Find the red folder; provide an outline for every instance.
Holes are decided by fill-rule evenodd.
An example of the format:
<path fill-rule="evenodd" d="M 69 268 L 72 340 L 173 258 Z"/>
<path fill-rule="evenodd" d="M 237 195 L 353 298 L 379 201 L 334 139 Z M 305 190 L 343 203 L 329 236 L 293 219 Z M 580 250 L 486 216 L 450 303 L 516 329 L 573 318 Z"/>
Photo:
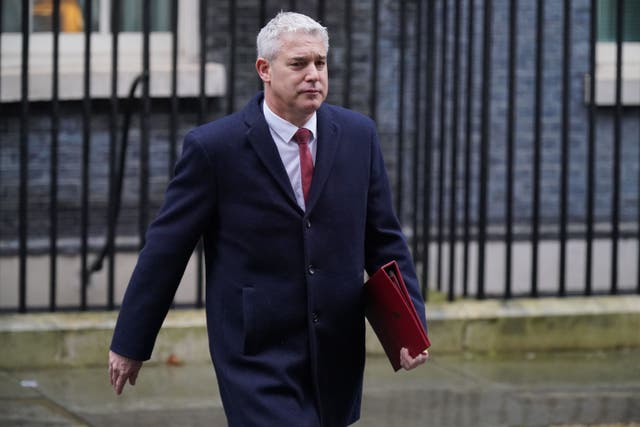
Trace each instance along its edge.
<path fill-rule="evenodd" d="M 400 351 L 403 347 L 407 348 L 411 356 L 415 357 L 431 346 L 429 340 L 408 293 L 397 263 L 393 261 L 381 267 L 373 274 L 365 284 L 364 289 L 366 306 L 365 313 L 368 320 L 381 343 L 395 371 L 400 370 Z"/>

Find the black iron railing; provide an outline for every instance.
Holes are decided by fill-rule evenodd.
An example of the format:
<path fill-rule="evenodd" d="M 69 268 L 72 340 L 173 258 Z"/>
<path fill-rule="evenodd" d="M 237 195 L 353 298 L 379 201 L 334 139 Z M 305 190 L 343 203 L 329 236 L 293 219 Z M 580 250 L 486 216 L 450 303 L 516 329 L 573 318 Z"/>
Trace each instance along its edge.
<path fill-rule="evenodd" d="M 8 2 L 0 9 L 0 35 L 21 34 L 20 98 L 3 100 L 0 155 L 7 170 L 0 170 L 0 203 L 11 208 L 0 208 L 0 261 L 17 259 L 17 282 L 8 281 L 7 267 L 0 264 L 2 295 L 14 295 L 6 289 L 17 289 L 15 301 L 0 301 L 0 311 L 116 308 L 119 304 L 116 255 L 140 249 L 158 197 L 149 187 L 159 176 L 153 167 L 152 129 L 159 124 L 154 115 L 158 107 L 166 115 L 164 141 L 167 145 L 165 181 L 172 177 L 181 130 L 235 111 L 259 85 L 241 72 L 252 67 L 251 46 L 240 34 L 258 30 L 278 9 L 300 9 L 328 25 L 331 37 L 332 102 L 361 110 L 378 121 L 399 218 L 406 228 L 425 294 L 440 290 L 451 300 L 463 295 L 478 298 L 640 292 L 640 266 L 629 271 L 621 262 L 621 242 L 633 242 L 639 266 L 640 175 L 635 185 L 622 175 L 640 170 L 638 106 L 623 104 L 623 31 L 624 1 L 616 1 L 615 88 L 613 105 L 600 108 L 595 97 L 597 85 L 597 0 L 591 0 L 588 8 L 570 0 L 526 2 L 514 0 L 405 0 L 383 4 L 378 0 L 350 0 L 346 2 L 269 2 L 257 0 L 252 8 L 232 0 L 221 2 L 200 1 L 197 10 L 199 21 L 198 92 L 186 112 L 178 93 L 180 31 L 177 0 L 170 1 L 170 95 L 163 100 L 151 96 L 151 14 L 156 2 L 142 1 L 142 74 L 132 84 L 128 103 L 119 94 L 121 0 L 110 0 L 111 65 L 108 109 L 92 98 L 92 26 L 84 27 L 83 94 L 79 100 L 69 102 L 60 89 L 60 0 L 52 1 L 52 92 L 49 100 L 48 183 L 47 243 L 45 251 L 49 258 L 48 305 L 28 302 L 29 290 L 46 284 L 30 280 L 36 226 L 29 221 L 39 214 L 32 209 L 34 124 L 34 103 L 30 98 L 32 1 L 21 2 L 21 28 L 18 33 L 2 28 Z M 69 251 L 79 256 L 81 270 L 78 304 L 59 304 L 60 280 L 60 209 L 64 196 L 59 177 L 66 164 L 61 156 L 64 106 L 80 103 L 81 165 L 76 245 Z M 97 161 L 108 162 L 108 201 L 101 210 L 92 199 L 92 188 L 99 179 L 92 160 L 100 145 L 93 126 L 102 113 L 108 120 L 107 156 Z M 126 161 L 137 173 L 137 221 L 121 219 Z M 225 98 L 214 100 L 207 94 L 207 63 L 221 61 L 227 69 Z M 197 249 L 194 297 L 187 305 L 203 307 L 202 244 Z M 90 302 L 91 275 L 101 270 L 106 260 L 105 298 Z M 609 284 L 603 287 L 594 253 L 608 246 Z M 134 230 L 136 245 L 118 245 L 117 238 Z M 94 209 L 104 211 L 103 227 L 92 227 Z M 86 1 L 83 11 L 85 22 L 92 22 L 92 1 Z M 597 185 L 603 169 L 608 170 L 608 186 Z M 575 89 L 587 73 L 586 96 Z M 551 245 L 557 256 L 551 262 L 543 256 Z M 577 261 L 584 273 L 577 280 L 573 266 Z M 548 106 L 551 97 L 559 97 L 557 110 Z M 606 150 L 610 163 L 604 165 L 600 150 Z M 128 141 L 135 138 L 136 153 L 129 149 Z M 601 129 L 605 124 L 613 130 L 607 137 Z M 570 244 L 581 244 L 579 252 L 571 252 Z M 528 257 L 515 256 L 525 246 Z M 581 169 L 579 184 L 571 175 Z M 131 126 L 140 126 L 135 136 L 129 131 Z M 636 158 L 624 157 L 625 148 Z M 588 34 L 588 42 L 575 34 Z"/>

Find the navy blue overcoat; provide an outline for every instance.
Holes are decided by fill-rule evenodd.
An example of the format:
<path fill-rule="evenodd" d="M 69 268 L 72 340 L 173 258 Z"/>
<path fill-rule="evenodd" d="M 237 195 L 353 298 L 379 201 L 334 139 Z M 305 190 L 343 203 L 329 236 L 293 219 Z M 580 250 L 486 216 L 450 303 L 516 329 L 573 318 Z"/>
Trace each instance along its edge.
<path fill-rule="evenodd" d="M 318 140 L 316 164 L 306 212 L 297 205 L 291 185 L 262 112 L 263 93 L 259 94 L 240 112 L 196 128 L 186 135 L 183 150 L 160 212 L 148 230 L 146 240 L 124 298 L 111 345 L 112 351 L 134 359 L 147 360 L 193 249 L 202 236 L 204 240 L 206 272 L 206 309 L 210 351 L 228 421 L 231 426 L 345 426 L 359 419 L 365 357 L 363 299 L 364 270 L 370 274 L 387 261 L 397 259 L 415 306 L 425 325 L 424 308 L 413 263 L 393 208 L 386 174 L 374 122 L 363 115 L 324 103 L 317 112 Z"/>

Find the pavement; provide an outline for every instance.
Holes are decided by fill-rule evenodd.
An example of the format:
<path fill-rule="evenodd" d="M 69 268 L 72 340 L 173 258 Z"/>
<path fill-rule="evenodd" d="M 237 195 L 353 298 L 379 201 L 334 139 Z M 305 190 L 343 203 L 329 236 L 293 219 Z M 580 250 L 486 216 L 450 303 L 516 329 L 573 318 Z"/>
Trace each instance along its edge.
<path fill-rule="evenodd" d="M 531 352 L 485 356 L 470 353 L 446 354 L 433 353 L 428 363 L 413 371 L 394 373 L 385 357 L 368 356 L 361 419 L 355 426 L 362 427 L 429 426 L 447 427 L 452 426 L 613 426 L 640 427 L 640 349 L 601 352 Z M 122 396 L 115 396 L 108 383 L 106 367 L 61 367 L 45 369 L 0 369 L 0 426 L 225 426 L 226 422 L 220 401 L 213 369 L 209 363 L 183 362 L 153 363 L 145 365 L 135 387 L 128 387 Z"/>

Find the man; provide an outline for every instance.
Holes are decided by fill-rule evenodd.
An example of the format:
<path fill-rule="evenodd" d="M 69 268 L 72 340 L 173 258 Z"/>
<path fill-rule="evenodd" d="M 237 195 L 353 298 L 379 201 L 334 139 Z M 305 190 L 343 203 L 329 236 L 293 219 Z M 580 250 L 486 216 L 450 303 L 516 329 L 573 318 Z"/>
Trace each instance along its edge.
<path fill-rule="evenodd" d="M 162 210 L 150 228 L 122 305 L 109 354 L 110 379 L 119 395 L 128 379 L 133 386 L 143 361 L 149 359 L 157 333 L 165 317 L 186 264 L 199 238 L 204 237 L 206 270 L 206 309 L 210 349 L 225 410 L 230 425 L 267 426 L 346 426 L 359 418 L 364 360 L 363 271 L 371 273 L 390 260 L 397 260 L 416 308 L 425 326 L 424 307 L 408 249 L 392 208 L 390 192 L 374 124 L 363 115 L 323 103 L 328 93 L 327 57 L 328 36 L 325 28 L 310 18 L 296 13 L 280 13 L 262 29 L 257 39 L 258 56 L 256 68 L 265 88 L 240 112 L 192 130 L 185 138 L 184 148 Z M 399 356 L 405 369 L 411 369 L 427 360 L 427 352 L 412 358 L 404 348 Z"/>

